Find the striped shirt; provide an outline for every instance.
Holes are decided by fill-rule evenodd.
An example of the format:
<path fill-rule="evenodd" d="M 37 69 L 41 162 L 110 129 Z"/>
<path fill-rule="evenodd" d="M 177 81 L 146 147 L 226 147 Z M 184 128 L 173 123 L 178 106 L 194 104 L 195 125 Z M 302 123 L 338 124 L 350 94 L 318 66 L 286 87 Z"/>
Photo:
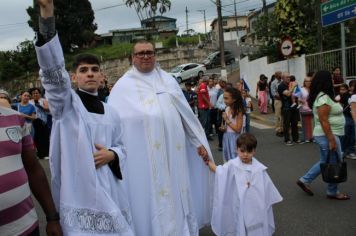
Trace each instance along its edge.
<path fill-rule="evenodd" d="M 37 215 L 35 211 L 28 182 L 28 177 L 23 165 L 21 154 L 21 151 L 33 149 L 33 142 L 28 130 L 25 126 L 25 120 L 19 116 L 17 112 L 0 106 L 0 236 L 26 235 L 33 231 L 38 225 Z"/>

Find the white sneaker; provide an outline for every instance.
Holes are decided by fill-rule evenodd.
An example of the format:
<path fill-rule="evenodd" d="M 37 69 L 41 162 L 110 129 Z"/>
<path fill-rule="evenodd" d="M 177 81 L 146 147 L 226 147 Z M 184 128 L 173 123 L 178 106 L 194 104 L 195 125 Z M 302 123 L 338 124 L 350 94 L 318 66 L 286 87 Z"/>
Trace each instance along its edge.
<path fill-rule="evenodd" d="M 49 157 L 47 156 L 43 158 L 45 159 L 43 160 L 49 160 Z"/>
<path fill-rule="evenodd" d="M 347 155 L 346 154 L 346 158 L 353 160 L 356 160 L 356 154 L 352 153 L 351 153 Z"/>

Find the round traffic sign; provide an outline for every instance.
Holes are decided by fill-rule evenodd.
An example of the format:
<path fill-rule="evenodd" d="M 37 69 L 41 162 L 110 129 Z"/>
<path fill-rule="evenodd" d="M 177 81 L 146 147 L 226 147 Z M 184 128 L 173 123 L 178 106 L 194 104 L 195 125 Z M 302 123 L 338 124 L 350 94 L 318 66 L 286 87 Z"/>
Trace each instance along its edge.
<path fill-rule="evenodd" d="M 287 57 L 287 56 L 291 56 L 293 52 L 294 47 L 293 44 L 292 40 L 289 38 L 287 38 L 282 41 L 280 49 L 282 54 L 283 55 Z"/>

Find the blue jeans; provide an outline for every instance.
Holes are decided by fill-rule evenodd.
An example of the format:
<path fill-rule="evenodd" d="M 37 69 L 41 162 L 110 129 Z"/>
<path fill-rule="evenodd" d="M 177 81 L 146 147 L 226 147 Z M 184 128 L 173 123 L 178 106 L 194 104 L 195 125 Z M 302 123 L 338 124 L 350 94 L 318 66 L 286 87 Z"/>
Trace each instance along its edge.
<path fill-rule="evenodd" d="M 328 139 L 324 136 L 314 136 L 314 140 L 318 143 L 320 151 L 320 160 L 311 167 L 311 168 L 304 176 L 300 178 L 300 181 L 304 183 L 309 184 L 316 178 L 317 178 L 321 171 L 320 170 L 320 163 L 325 163 L 327 158 L 327 155 L 329 150 L 329 146 Z M 331 195 L 333 196 L 338 194 L 339 192 L 338 188 L 338 184 L 332 184 L 328 183 L 327 186 L 327 195 Z M 342 158 L 342 154 L 340 140 L 338 136 L 335 136 L 335 138 L 337 146 L 337 151 L 339 158 Z M 332 163 L 336 162 L 336 156 L 334 153 L 330 161 Z"/>

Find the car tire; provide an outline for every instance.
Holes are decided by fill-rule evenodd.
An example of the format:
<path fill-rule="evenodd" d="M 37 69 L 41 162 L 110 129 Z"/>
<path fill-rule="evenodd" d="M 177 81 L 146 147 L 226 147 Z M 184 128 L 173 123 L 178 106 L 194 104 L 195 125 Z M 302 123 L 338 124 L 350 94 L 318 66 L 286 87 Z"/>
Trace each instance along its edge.
<path fill-rule="evenodd" d="M 177 77 L 176 79 L 179 84 L 183 83 L 182 82 L 182 78 L 181 77 Z"/>

